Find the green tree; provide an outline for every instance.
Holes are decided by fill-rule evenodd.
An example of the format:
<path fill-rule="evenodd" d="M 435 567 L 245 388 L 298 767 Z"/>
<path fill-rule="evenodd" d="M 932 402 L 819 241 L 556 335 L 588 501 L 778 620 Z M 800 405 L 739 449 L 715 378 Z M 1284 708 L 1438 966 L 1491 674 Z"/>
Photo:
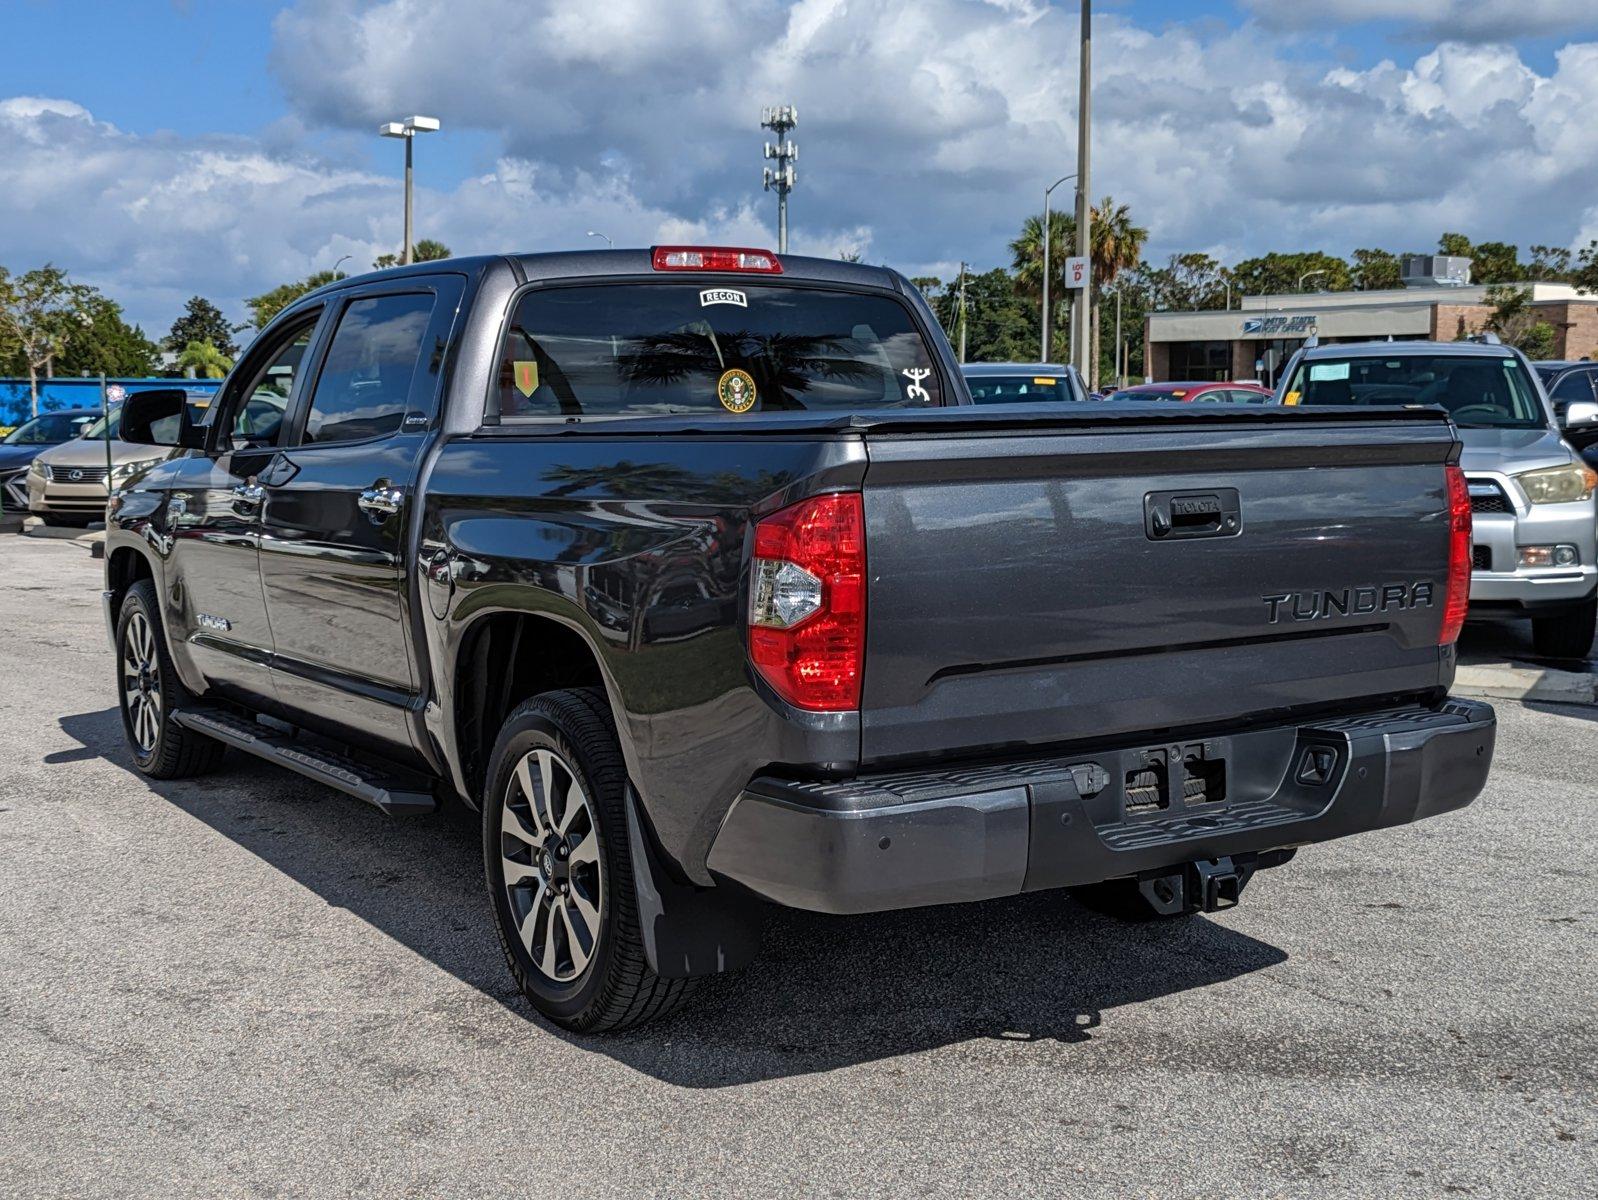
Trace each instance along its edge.
<path fill-rule="evenodd" d="M 177 366 L 184 371 L 193 368 L 196 378 L 223 379 L 233 367 L 233 359 L 224 353 L 209 341 L 195 340 L 188 343 L 178 357 Z"/>
<path fill-rule="evenodd" d="M 1438 252 L 1444 255 L 1466 257 L 1471 257 L 1474 249 L 1470 240 L 1466 235 L 1452 232 L 1444 232 L 1438 240 Z"/>
<path fill-rule="evenodd" d="M 1061 331 L 1065 328 L 1069 318 L 1071 293 L 1065 286 L 1065 259 L 1076 252 L 1076 226 L 1074 218 L 1069 212 L 1051 210 L 1049 214 L 1049 265 L 1050 327 L 1047 360 L 1054 361 Z M 1020 235 L 1010 243 L 1014 291 L 1027 301 L 1034 325 L 1041 319 L 1044 247 L 1042 218 L 1040 214 L 1025 218 Z"/>
<path fill-rule="evenodd" d="M 252 313 L 252 324 L 258 330 L 263 328 L 281 311 L 310 292 L 347 277 L 343 271 L 325 270 L 314 274 L 299 282 L 285 284 L 257 296 L 247 299 L 245 303 Z"/>
<path fill-rule="evenodd" d="M 1520 350 L 1533 360 L 1552 358 L 1556 333 L 1552 324 L 1541 319 L 1531 304 L 1531 289 L 1507 285 L 1496 285 L 1488 289 L 1486 300 L 1493 308 L 1484 328 L 1497 334 L 1503 342 Z"/>
<path fill-rule="evenodd" d="M 38 416 L 38 373 L 52 374 L 54 361 L 65 351 L 71 340 L 93 322 L 87 308 L 92 289 L 72 282 L 64 270 L 47 264 L 16 277 L 0 267 L 0 334 L 20 359 L 30 379 L 31 415 Z"/>
<path fill-rule="evenodd" d="M 1570 282 L 1583 291 L 1591 293 L 1598 293 L 1598 239 L 1594 239 L 1576 255 L 1575 265 L 1569 272 L 1568 277 Z"/>
<path fill-rule="evenodd" d="M 412 262 L 436 261 L 452 257 L 451 250 L 444 244 L 433 239 L 421 239 L 412 245 Z M 399 265 L 400 255 L 390 253 L 378 256 L 373 263 L 374 269 L 380 270 Z"/>
<path fill-rule="evenodd" d="M 1570 282 L 1574 257 L 1569 249 L 1537 244 L 1529 246 L 1531 259 L 1525 268 L 1525 279 L 1533 281 Z"/>
<path fill-rule="evenodd" d="M 1526 277 L 1519 261 L 1518 246 L 1499 242 L 1485 242 L 1475 245 L 1472 255 L 1472 282 L 1491 285 L 1517 282 Z"/>
<path fill-rule="evenodd" d="M 1305 290 L 1346 291 L 1353 287 L 1353 279 L 1349 265 L 1344 259 L 1318 251 L 1285 253 L 1273 252 L 1237 263 L 1233 269 L 1234 281 L 1245 294 L 1286 294 L 1300 291 L 1300 279 Z"/>
<path fill-rule="evenodd" d="M 981 274 L 968 274 L 965 279 L 965 314 L 968 361 L 1033 361 L 1037 351 L 1037 313 L 1016 291 L 1015 280 L 1002 266 Z M 960 290 L 957 283 L 952 283 L 935 298 L 928 297 L 949 339 L 958 347 Z"/>
<path fill-rule="evenodd" d="M 69 375 L 146 376 L 155 374 L 159 364 L 159 346 L 148 338 L 140 327 L 128 325 L 120 306 L 94 289 L 85 288 L 81 301 L 81 312 L 87 319 L 67 341 L 54 365 L 60 373 Z"/>
<path fill-rule="evenodd" d="M 176 319 L 162 344 L 163 348 L 175 354 L 181 354 L 190 343 L 197 341 L 209 343 L 225 356 L 237 355 L 238 348 L 233 339 L 234 329 L 217 306 L 207 299 L 196 295 L 188 300 L 183 314 Z"/>
<path fill-rule="evenodd" d="M 1393 289 L 1401 287 L 1401 265 L 1398 256 L 1386 250 L 1363 248 L 1354 250 L 1351 256 L 1354 286 L 1361 291 Z"/>
<path fill-rule="evenodd" d="M 1165 267 L 1154 268 L 1145 263 L 1131 269 L 1137 277 L 1133 282 L 1148 310 L 1192 311 L 1224 308 L 1227 302 L 1230 273 L 1219 261 L 1204 253 L 1184 253 L 1170 256 Z"/>

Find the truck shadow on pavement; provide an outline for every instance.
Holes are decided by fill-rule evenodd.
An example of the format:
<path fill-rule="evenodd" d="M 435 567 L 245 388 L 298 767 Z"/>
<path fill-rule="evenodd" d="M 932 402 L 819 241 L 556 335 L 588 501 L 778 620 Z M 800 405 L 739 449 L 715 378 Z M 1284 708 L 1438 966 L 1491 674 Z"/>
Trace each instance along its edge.
<path fill-rule="evenodd" d="M 1087 910 L 1060 892 L 973 904 L 847 918 L 773 909 L 759 960 L 737 975 L 706 980 L 683 1013 L 642 1029 L 604 1037 L 577 1037 L 543 1024 L 511 983 L 498 946 L 485 890 L 478 817 L 461 807 L 399 821 L 290 773 L 232 753 L 219 773 L 201 780 L 153 783 L 132 770 L 116 708 L 60 718 L 60 726 L 84 748 L 48 755 L 48 763 L 101 757 L 124 768 L 143 786 L 304 886 L 548 1032 L 675 1086 L 712 1088 L 813 1073 L 978 1040 L 1085 1042 L 1115 1009 L 1227 980 L 1286 961 L 1284 951 L 1202 917 L 1150 924 L 1126 924 Z"/>

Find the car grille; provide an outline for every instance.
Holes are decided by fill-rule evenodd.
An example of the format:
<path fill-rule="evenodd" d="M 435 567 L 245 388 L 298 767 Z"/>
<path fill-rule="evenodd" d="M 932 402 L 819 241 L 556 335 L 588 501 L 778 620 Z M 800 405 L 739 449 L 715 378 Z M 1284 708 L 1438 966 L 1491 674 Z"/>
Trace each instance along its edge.
<path fill-rule="evenodd" d="M 1469 485 L 1472 513 L 1511 514 L 1515 511 L 1507 496 L 1499 485 L 1492 482 L 1472 481 Z"/>
<path fill-rule="evenodd" d="M 107 473 L 107 467 L 68 467 L 47 465 L 49 481 L 74 484 L 85 484 L 104 483 Z"/>
<path fill-rule="evenodd" d="M 1482 545 L 1474 545 L 1472 552 L 1472 570 L 1490 571 L 1492 567 L 1492 557 L 1490 547 Z"/>
<path fill-rule="evenodd" d="M 25 469 L 13 473 L 7 477 L 0 478 L 0 508 L 26 513 L 28 507 L 28 499 L 26 481 L 27 473 Z"/>

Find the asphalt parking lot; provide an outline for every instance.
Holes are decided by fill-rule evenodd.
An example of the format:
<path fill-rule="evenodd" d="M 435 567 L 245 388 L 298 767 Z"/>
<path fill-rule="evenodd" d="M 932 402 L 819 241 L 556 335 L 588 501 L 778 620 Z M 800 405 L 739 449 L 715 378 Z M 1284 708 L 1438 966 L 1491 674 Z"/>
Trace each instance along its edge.
<path fill-rule="evenodd" d="M 461 810 L 403 822 L 241 756 L 206 780 L 153 786 L 132 771 L 123 747 L 97 599 L 99 565 L 79 545 L 0 536 L 0 707 L 10 758 L 0 786 L 0 1194 L 21 1196 L 672 1195 L 1147 1195 L 1588 1196 L 1598 1193 L 1598 768 L 1598 709 L 1502 704 L 1498 757 L 1488 794 L 1462 814 L 1314 849 L 1254 882 L 1238 910 L 1152 926 L 1123 926 L 1055 895 L 862 919 L 775 914 L 755 968 L 709 984 L 681 1018 L 621 1037 L 580 1040 L 539 1023 L 511 987 L 492 932 L 473 817 Z"/>

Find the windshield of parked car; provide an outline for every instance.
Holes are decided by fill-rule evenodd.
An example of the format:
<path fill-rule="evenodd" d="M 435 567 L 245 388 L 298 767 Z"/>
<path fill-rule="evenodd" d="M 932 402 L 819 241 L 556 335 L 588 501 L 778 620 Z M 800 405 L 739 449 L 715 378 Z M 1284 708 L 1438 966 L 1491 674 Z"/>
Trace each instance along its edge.
<path fill-rule="evenodd" d="M 1460 427 L 1536 428 L 1546 425 L 1546 418 L 1530 379 L 1517 358 L 1505 356 L 1404 354 L 1388 356 L 1353 356 L 1346 358 L 1317 358 L 1301 362 L 1284 396 L 1284 403 L 1304 405 L 1435 405 L 1444 408 Z"/>
<path fill-rule="evenodd" d="M 108 417 L 97 418 L 90 424 L 83 429 L 81 436 L 86 439 L 101 439 L 107 436 L 107 423 L 109 422 L 109 436 L 113 441 L 119 437 L 121 408 L 112 411 Z"/>
<path fill-rule="evenodd" d="M 893 297 L 758 283 L 707 283 L 703 282 L 558 286 L 530 291 L 518 303 L 504 341 L 497 383 L 501 416 L 512 418 L 641 415 L 678 413 L 726 414 L 802 410 L 842 411 L 942 405 L 943 399 L 933 357 L 907 306 Z"/>
<path fill-rule="evenodd" d="M 4 438 L 3 445 L 51 445 L 70 440 L 91 418 L 84 414 L 48 413 L 29 420 L 15 429 Z"/>
<path fill-rule="evenodd" d="M 967 384 L 975 404 L 1070 402 L 1076 400 L 1067 377 L 1060 375 L 988 375 L 967 376 Z"/>

